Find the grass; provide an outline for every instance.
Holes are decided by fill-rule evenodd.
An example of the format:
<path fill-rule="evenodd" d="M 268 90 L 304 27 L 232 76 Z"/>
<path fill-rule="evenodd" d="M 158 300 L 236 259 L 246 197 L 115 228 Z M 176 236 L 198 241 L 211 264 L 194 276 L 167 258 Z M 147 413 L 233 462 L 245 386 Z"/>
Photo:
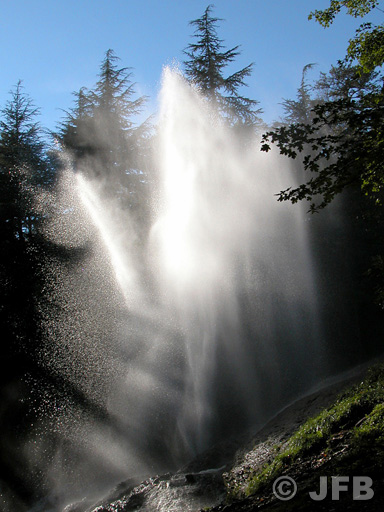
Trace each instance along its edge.
<path fill-rule="evenodd" d="M 342 394 L 338 398 L 332 406 L 323 410 L 320 414 L 306 421 L 290 439 L 281 446 L 274 459 L 259 470 L 251 474 L 245 487 L 245 496 L 249 496 L 271 487 L 273 481 L 279 476 L 289 471 L 292 466 L 306 460 L 322 458 L 327 461 L 332 459 L 333 470 L 347 468 L 351 471 L 359 469 L 361 465 L 374 458 L 374 466 L 382 468 L 384 464 L 384 364 L 370 369 L 365 379 Z M 243 491 L 236 497 L 236 490 L 231 489 L 229 499 L 245 497 Z M 341 454 L 335 447 L 338 443 L 338 439 L 342 439 L 345 447 Z"/>

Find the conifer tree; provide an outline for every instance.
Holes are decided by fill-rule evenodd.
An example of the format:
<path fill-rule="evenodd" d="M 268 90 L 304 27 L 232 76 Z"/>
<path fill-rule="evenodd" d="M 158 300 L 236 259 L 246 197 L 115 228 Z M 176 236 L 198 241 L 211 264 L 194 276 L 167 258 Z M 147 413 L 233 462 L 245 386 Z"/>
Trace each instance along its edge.
<path fill-rule="evenodd" d="M 77 163 L 87 155 L 92 153 L 93 144 L 91 138 L 93 104 L 88 91 L 85 87 L 81 87 L 79 91 L 73 93 L 75 100 L 75 106 L 67 112 L 66 119 L 62 122 L 57 135 L 63 146 L 72 152 L 74 160 Z"/>
<path fill-rule="evenodd" d="M 144 96 L 132 100 L 135 85 L 131 80 L 132 75 L 126 67 L 122 68 L 117 67 L 118 58 L 114 54 L 112 50 L 108 50 L 100 70 L 99 80 L 96 85 L 94 96 L 95 105 L 93 114 L 96 125 L 99 146 L 103 163 L 107 172 L 116 175 L 130 175 L 137 167 L 136 151 L 138 131 L 134 124 L 133 118 L 141 112 L 143 105 L 146 100 Z"/>
<path fill-rule="evenodd" d="M 45 281 L 43 269 L 49 242 L 44 238 L 41 227 L 46 215 L 37 206 L 36 197 L 43 189 L 51 187 L 54 181 L 55 169 L 48 157 L 40 126 L 36 119 L 39 111 L 24 92 L 20 80 L 11 92 L 10 98 L 1 111 L 0 126 L 0 321 L 1 328 L 0 387 L 0 400 L 2 404 L 0 415 L 1 434 L 0 457 L 3 463 L 1 474 L 1 486 L 10 489 L 14 495 L 29 496 L 35 491 L 26 482 L 26 466 L 21 463 L 23 459 L 23 435 L 29 430 L 39 403 L 30 403 L 30 390 L 25 382 L 26 376 L 34 381 L 40 378 L 42 370 L 39 366 L 37 354 L 42 343 L 40 323 L 40 305 L 48 298 L 44 295 Z"/>
<path fill-rule="evenodd" d="M 95 175 L 104 180 L 107 190 L 114 194 L 118 193 L 127 206 L 134 208 L 138 208 L 141 202 L 145 187 L 145 180 L 142 169 L 141 141 L 145 137 L 148 130 L 148 123 L 137 126 L 134 121 L 135 116 L 141 112 L 146 100 L 144 96 L 134 98 L 135 92 L 135 85 L 132 81 L 132 74 L 127 67 L 119 68 L 118 63 L 119 59 L 112 50 L 108 50 L 100 66 L 99 78 L 93 90 L 82 88 L 79 92 L 75 93 L 76 101 L 75 107 L 70 111 L 61 126 L 58 136 L 65 148 L 72 152 L 75 168 L 86 174 Z"/>
<path fill-rule="evenodd" d="M 379 74 L 377 71 L 361 72 L 358 67 L 348 62 L 343 61 L 339 61 L 337 66 L 332 66 L 328 73 L 320 72 L 320 77 L 316 82 L 314 86 L 314 90 L 317 94 L 318 100 L 323 102 L 334 101 L 342 99 L 357 100 L 362 99 L 365 94 L 374 93 L 379 85 Z"/>
<path fill-rule="evenodd" d="M 41 135 L 42 131 L 36 118 L 39 112 L 27 95 L 23 93 L 20 80 L 11 94 L 11 98 L 1 112 L 2 116 L 0 123 L 0 198 L 2 227 L 12 233 L 19 241 L 32 236 L 35 230 L 36 216 L 33 205 L 33 187 L 46 186 L 52 183 L 54 171 L 50 166 L 45 152 L 45 148 Z"/>
<path fill-rule="evenodd" d="M 314 64 L 311 63 L 304 66 L 302 73 L 302 77 L 300 86 L 297 92 L 297 100 L 284 99 L 282 105 L 285 113 L 284 120 L 285 123 L 308 123 L 311 119 L 312 113 L 312 109 L 315 103 L 311 96 L 310 92 L 311 88 L 307 80 L 307 74 L 309 70 L 313 68 Z"/>
<path fill-rule="evenodd" d="M 302 157 L 303 167 L 308 173 L 305 182 L 294 188 L 289 188 L 278 193 L 279 200 L 295 203 L 302 200 L 310 202 L 310 211 L 316 212 L 327 206 L 341 193 L 348 190 L 352 194 L 356 194 L 355 203 L 363 204 L 363 210 L 353 218 L 362 220 L 365 232 L 374 234 L 371 252 L 376 252 L 368 272 L 374 278 L 376 303 L 384 307 L 384 263 L 382 237 L 377 235 L 383 231 L 384 177 L 384 115 L 384 78 L 382 72 L 384 57 L 384 24 L 375 26 L 369 23 L 363 23 L 349 43 L 346 56 L 326 79 L 323 75 L 316 86 L 323 97 L 313 108 L 310 122 L 296 122 L 286 126 L 281 126 L 263 135 L 262 150 L 269 151 L 271 142 L 276 143 L 281 153 L 292 158 Z M 327 28 L 344 7 L 353 18 L 362 17 L 379 6 L 378 0 L 331 0 L 327 9 L 313 11 L 310 16 Z"/>
<path fill-rule="evenodd" d="M 311 211 L 315 212 L 323 208 L 345 189 L 357 185 L 378 207 L 383 204 L 384 181 L 383 160 L 383 115 L 384 95 L 383 78 L 380 58 L 382 47 L 370 46 L 362 41 L 358 55 L 353 53 L 350 46 L 343 62 L 339 64 L 337 72 L 334 68 L 330 81 L 324 82 L 324 76 L 318 87 L 330 97 L 316 103 L 312 110 L 312 118 L 307 122 L 294 122 L 288 126 L 282 126 L 263 135 L 262 150 L 266 151 L 270 149 L 270 142 L 277 144 L 281 153 L 293 158 L 302 153 L 304 169 L 313 173 L 305 184 L 279 192 L 279 201 L 288 200 L 295 203 L 301 200 L 311 201 Z M 347 7 L 350 14 L 356 17 L 364 15 L 376 6 L 376 1 L 353 0 L 355 1 L 332 1 L 330 8 L 310 14 L 324 26 L 328 26 L 343 6 Z M 368 61 L 372 62 L 371 66 L 366 65 Z M 363 24 L 361 30 L 368 27 Z"/>
<path fill-rule="evenodd" d="M 258 101 L 250 99 L 240 94 L 239 88 L 246 86 L 245 79 L 252 74 L 253 63 L 226 77 L 224 75 L 224 69 L 240 55 L 239 45 L 225 51 L 223 40 L 219 38 L 216 28 L 220 19 L 212 16 L 213 5 L 209 5 L 201 17 L 190 22 L 195 28 L 194 36 L 195 42 L 189 44 L 184 53 L 188 58 L 184 63 L 186 76 L 189 81 L 198 87 L 200 91 L 220 112 L 226 118 L 233 124 L 239 123 L 249 125 L 260 123 L 259 115 L 261 114 L 261 109 L 255 109 Z"/>

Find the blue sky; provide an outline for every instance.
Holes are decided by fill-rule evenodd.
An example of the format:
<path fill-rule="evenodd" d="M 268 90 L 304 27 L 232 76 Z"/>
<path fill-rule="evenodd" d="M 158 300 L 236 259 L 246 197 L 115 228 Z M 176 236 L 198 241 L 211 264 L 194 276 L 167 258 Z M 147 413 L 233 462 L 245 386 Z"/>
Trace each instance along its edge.
<path fill-rule="evenodd" d="M 138 92 L 151 97 L 147 107 L 148 112 L 155 110 L 163 66 L 183 59 L 182 51 L 191 40 L 193 29 L 188 22 L 202 15 L 209 1 L 192 0 L 0 0 L 0 7 L 0 107 L 4 106 L 11 88 L 22 78 L 25 90 L 41 110 L 40 123 L 52 130 L 64 115 L 62 111 L 74 105 L 72 93 L 82 86 L 92 87 L 96 81 L 100 63 L 107 49 L 112 48 L 121 59 L 121 66 L 132 67 Z M 344 56 L 348 41 L 361 21 L 346 15 L 339 16 L 330 29 L 324 29 L 314 21 L 307 21 L 310 10 L 327 7 L 330 0 L 215 0 L 214 15 L 223 19 L 218 31 L 227 48 L 241 44 L 241 54 L 231 71 L 242 68 L 251 62 L 255 63 L 254 71 L 248 82 L 246 93 L 250 98 L 259 100 L 265 113 L 263 117 L 268 122 L 278 118 L 281 111 L 279 104 L 283 98 L 293 98 L 299 85 L 303 66 L 309 63 L 318 63 L 312 75 L 315 79 L 320 71 L 328 71 L 331 65 Z M 380 22 L 384 13 L 377 12 L 369 18 Z"/>

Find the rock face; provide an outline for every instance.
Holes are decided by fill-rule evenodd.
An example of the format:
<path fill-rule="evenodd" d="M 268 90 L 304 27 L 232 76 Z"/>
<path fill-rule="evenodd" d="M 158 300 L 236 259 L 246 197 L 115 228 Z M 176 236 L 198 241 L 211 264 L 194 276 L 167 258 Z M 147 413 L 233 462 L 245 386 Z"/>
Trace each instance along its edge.
<path fill-rule="evenodd" d="M 254 446 L 240 454 L 231 470 L 223 475 L 228 490 L 227 503 L 212 507 L 211 512 L 248 512 L 256 510 L 290 511 L 297 510 L 310 512 L 314 510 L 329 511 L 384 511 L 384 364 L 371 368 L 368 373 L 362 369 L 343 381 L 336 383 L 298 401 L 280 413 L 259 432 L 254 440 Z M 278 481 L 284 481 L 284 487 L 275 486 Z"/>
<path fill-rule="evenodd" d="M 246 497 L 245 492 L 250 476 L 272 461 L 276 455 L 276 450 L 288 440 L 308 418 L 315 416 L 321 411 L 332 404 L 340 393 L 363 378 L 366 372 L 366 367 L 360 367 L 332 381 L 324 382 L 322 387 L 293 403 L 280 412 L 258 431 L 243 434 L 237 438 L 221 443 L 202 454 L 175 474 L 167 474 L 143 480 L 129 480 L 123 482 L 101 501 L 93 504 L 82 502 L 67 507 L 64 512 L 126 512 L 131 511 L 154 512 L 196 512 L 210 506 L 212 511 L 252 511 L 257 509 L 289 511 L 294 504 L 288 501 L 278 501 L 272 493 L 272 489 L 256 496 Z M 316 490 L 319 486 L 314 487 L 322 468 L 324 455 L 320 453 L 295 462 L 290 468 L 290 474 L 301 481 L 301 486 Z M 384 497 L 380 501 L 380 489 L 384 490 L 384 483 L 382 478 L 376 482 L 376 496 L 374 501 L 346 502 L 332 502 L 332 510 L 384 510 Z M 328 456 L 327 463 L 346 446 L 348 434 L 340 432 L 333 437 Z M 295 502 L 293 510 L 330 510 L 329 503 L 308 501 Z M 232 490 L 239 499 L 227 504 L 225 500 Z"/>
<path fill-rule="evenodd" d="M 203 507 L 212 506 L 221 501 L 225 496 L 226 491 L 222 476 L 223 468 L 219 468 L 192 473 L 185 473 L 167 474 L 150 478 L 136 484 L 129 481 L 121 483 L 110 495 L 98 503 L 91 505 L 82 502 L 68 506 L 63 512 L 116 512 L 141 511 L 149 512 L 158 511 L 165 512 L 174 511 L 193 512 L 199 510 Z"/>

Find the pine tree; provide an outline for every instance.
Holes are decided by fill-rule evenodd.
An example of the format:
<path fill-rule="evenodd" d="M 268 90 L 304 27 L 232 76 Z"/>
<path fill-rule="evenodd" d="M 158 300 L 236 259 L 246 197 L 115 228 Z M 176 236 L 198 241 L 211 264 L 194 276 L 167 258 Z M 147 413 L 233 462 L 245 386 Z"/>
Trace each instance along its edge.
<path fill-rule="evenodd" d="M 331 101 L 336 101 L 341 99 L 356 100 L 362 99 L 365 94 L 374 93 L 379 83 L 379 73 L 375 71 L 366 72 L 360 72 L 358 67 L 344 61 L 339 61 L 337 66 L 331 66 L 329 73 L 320 72 L 320 77 L 316 82 L 314 86 L 314 90 L 317 94 L 319 100 L 324 102 Z"/>
<path fill-rule="evenodd" d="M 11 98 L 1 112 L 2 116 L 0 123 L 0 189 L 1 221 L 2 227 L 19 240 L 33 236 L 37 219 L 33 204 L 34 187 L 49 186 L 54 178 L 54 170 L 49 164 L 45 151 L 45 146 L 42 140 L 42 131 L 38 123 L 35 119 L 39 112 L 29 97 L 23 93 L 20 80 L 11 94 Z"/>
<path fill-rule="evenodd" d="M 65 148 L 71 151 L 73 156 L 74 162 L 78 163 L 93 151 L 93 144 L 91 134 L 92 126 L 93 104 L 89 92 L 84 86 L 78 92 L 74 92 L 75 100 L 75 107 L 66 112 L 66 118 L 61 124 L 57 137 Z"/>
<path fill-rule="evenodd" d="M 252 125 L 260 123 L 261 109 L 254 109 L 259 102 L 241 95 L 239 91 L 241 87 L 246 86 L 245 79 L 252 74 L 253 63 L 238 71 L 226 77 L 224 75 L 224 70 L 240 54 L 238 45 L 228 50 L 224 50 L 223 41 L 218 36 L 216 28 L 218 23 L 221 19 L 212 16 L 212 5 L 209 5 L 201 17 L 189 23 L 195 27 L 194 37 L 196 41 L 188 45 L 184 52 L 188 58 L 184 63 L 186 76 L 189 81 L 198 87 L 200 91 L 220 112 L 232 124 L 240 124 Z"/>
<path fill-rule="evenodd" d="M 382 244 L 384 191 L 384 115 L 384 78 L 382 72 L 382 65 L 384 61 L 384 25 L 373 26 L 369 23 L 362 23 L 354 38 L 350 40 L 345 59 L 326 77 L 322 76 L 317 85 L 322 100 L 313 107 L 312 118 L 309 123 L 294 123 L 288 126 L 281 126 L 263 135 L 262 150 L 269 151 L 271 142 L 276 143 L 281 153 L 292 158 L 302 157 L 303 167 L 308 172 L 304 183 L 295 188 L 289 188 L 278 193 L 280 202 L 287 200 L 293 203 L 304 200 L 311 202 L 310 211 L 316 212 L 327 206 L 341 193 L 356 195 L 355 204 L 364 206 L 357 215 L 355 209 L 351 209 L 354 222 L 361 221 L 366 234 L 372 234 L 374 241 L 371 245 L 376 254 L 368 271 L 375 281 L 374 291 L 377 304 L 384 306 L 384 252 Z M 308 18 L 314 18 L 324 27 L 329 27 L 343 7 L 347 8 L 348 14 L 360 18 L 378 6 L 378 0 L 331 0 L 329 8 L 312 12 Z"/>
<path fill-rule="evenodd" d="M 35 491 L 24 482 L 26 470 L 23 464 L 22 444 L 23 436 L 30 428 L 38 404 L 28 402 L 29 394 L 25 380 L 26 375 L 33 379 L 41 375 L 37 354 L 41 345 L 40 312 L 39 306 L 44 299 L 44 278 L 42 270 L 48 244 L 42 235 L 41 225 L 45 218 L 36 207 L 36 194 L 51 186 L 54 180 L 54 168 L 47 155 L 42 130 L 36 120 L 39 111 L 24 92 L 20 80 L 11 92 L 10 99 L 1 111 L 0 128 L 0 299 L 1 352 L 0 363 L 0 399 L 2 406 L 0 413 L 1 435 L 0 457 L 3 463 L 1 478 L 5 488 L 11 489 L 12 494 L 27 497 Z"/>
<path fill-rule="evenodd" d="M 282 105 L 285 113 L 284 118 L 284 123 L 305 123 L 310 122 L 312 115 L 312 109 L 315 103 L 311 96 L 311 88 L 307 80 L 307 74 L 309 70 L 313 68 L 314 64 L 313 63 L 305 65 L 302 72 L 302 77 L 300 86 L 297 92 L 297 100 L 284 99 Z"/>
<path fill-rule="evenodd" d="M 119 59 L 112 50 L 108 50 L 101 64 L 99 78 L 93 90 L 82 89 L 76 94 L 76 105 L 68 114 L 61 126 L 58 136 L 65 148 L 72 152 L 75 168 L 86 174 L 90 174 L 104 180 L 106 186 L 106 190 L 113 194 L 118 193 L 127 206 L 138 209 L 142 201 L 145 187 L 145 178 L 142 170 L 141 149 L 141 143 L 148 130 L 148 122 L 137 127 L 133 119 L 141 112 L 146 100 L 144 96 L 133 98 L 135 94 L 135 85 L 132 81 L 132 74 L 127 67 L 119 68 L 118 63 Z"/>
<path fill-rule="evenodd" d="M 133 98 L 135 85 L 131 80 L 132 75 L 126 67 L 118 69 L 117 65 L 118 59 L 114 54 L 112 50 L 108 50 L 100 69 L 100 78 L 96 85 L 95 94 L 95 104 L 94 115 L 99 137 L 98 142 L 101 149 L 101 156 L 107 172 L 119 176 L 131 174 L 137 168 L 136 149 L 138 132 L 132 119 L 141 112 L 146 97 Z"/>

